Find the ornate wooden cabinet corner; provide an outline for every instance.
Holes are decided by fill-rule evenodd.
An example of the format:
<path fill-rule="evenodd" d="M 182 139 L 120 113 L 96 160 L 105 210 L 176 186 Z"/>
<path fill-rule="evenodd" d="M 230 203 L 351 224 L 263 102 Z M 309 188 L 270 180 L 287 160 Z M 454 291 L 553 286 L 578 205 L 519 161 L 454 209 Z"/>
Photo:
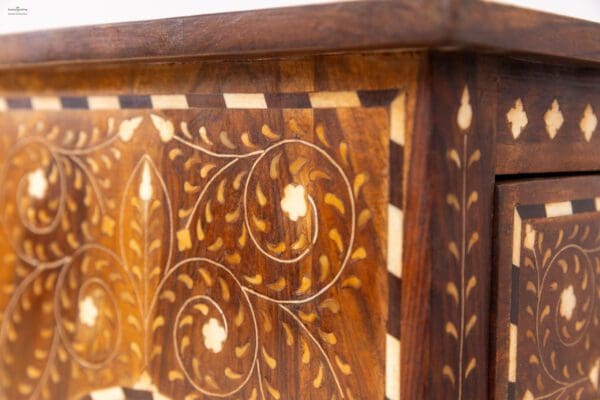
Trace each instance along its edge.
<path fill-rule="evenodd" d="M 600 176 L 598 112 L 600 108 L 600 29 L 595 24 L 482 2 L 453 2 L 449 5 L 398 0 L 387 2 L 363 1 L 18 34 L 3 37 L 0 61 L 0 399 L 421 399 L 595 399 L 600 397 Z"/>

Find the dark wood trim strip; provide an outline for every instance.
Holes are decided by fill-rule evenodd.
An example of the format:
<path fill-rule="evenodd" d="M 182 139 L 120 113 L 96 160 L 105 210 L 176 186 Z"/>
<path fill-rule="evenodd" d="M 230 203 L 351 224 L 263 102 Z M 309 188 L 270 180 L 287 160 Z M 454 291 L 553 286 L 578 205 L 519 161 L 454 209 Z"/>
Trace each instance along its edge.
<path fill-rule="evenodd" d="M 88 101 L 86 97 L 79 97 L 63 96 L 60 98 L 62 109 L 89 109 Z"/>
<path fill-rule="evenodd" d="M 403 199 L 403 176 L 404 154 L 403 147 L 391 139 L 389 143 L 390 163 L 389 161 L 390 169 L 389 202 L 393 205 L 401 209 L 402 209 Z"/>
<path fill-rule="evenodd" d="M 28 98 L 21 97 L 17 98 L 14 97 L 10 98 L 6 98 L 6 104 L 9 109 L 31 109 L 32 107 L 31 100 Z"/>
<path fill-rule="evenodd" d="M 401 339 L 401 318 L 400 314 L 401 304 L 401 291 L 402 279 L 388 272 L 388 303 L 390 306 L 387 328 L 387 332 L 395 338 L 399 340 Z"/>
<path fill-rule="evenodd" d="M 546 210 L 544 204 L 534 204 L 530 205 L 518 205 L 517 210 L 521 219 L 544 218 L 546 217 Z"/>
<path fill-rule="evenodd" d="M 593 212 L 597 211 L 596 208 L 595 199 L 584 199 L 582 200 L 573 200 L 571 201 L 572 205 L 572 210 L 574 214 L 589 212 Z"/>

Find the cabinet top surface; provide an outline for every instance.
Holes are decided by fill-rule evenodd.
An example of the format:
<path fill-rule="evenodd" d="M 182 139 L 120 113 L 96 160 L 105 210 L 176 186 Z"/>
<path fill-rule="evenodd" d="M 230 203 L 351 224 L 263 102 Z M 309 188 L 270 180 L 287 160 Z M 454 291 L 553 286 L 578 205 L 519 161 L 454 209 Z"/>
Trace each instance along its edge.
<path fill-rule="evenodd" d="M 143 60 L 173 60 L 197 57 L 215 57 L 288 54 L 404 48 L 443 48 L 522 53 L 559 57 L 596 63 L 600 63 L 600 24 L 566 17 L 481 1 L 467 0 L 403 0 L 383 1 L 362 0 L 358 1 L 175 18 L 147 21 L 101 25 L 4 35 L 0 49 L 0 69 L 35 64 Z"/>

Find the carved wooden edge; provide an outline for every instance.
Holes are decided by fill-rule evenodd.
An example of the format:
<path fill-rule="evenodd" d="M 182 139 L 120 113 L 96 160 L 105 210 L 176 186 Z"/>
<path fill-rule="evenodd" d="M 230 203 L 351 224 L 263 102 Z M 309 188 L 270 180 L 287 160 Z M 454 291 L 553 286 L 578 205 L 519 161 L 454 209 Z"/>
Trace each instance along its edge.
<path fill-rule="evenodd" d="M 523 220 L 598 211 L 599 205 L 595 198 L 600 192 L 600 181 L 596 176 L 575 177 L 507 182 L 498 184 L 496 192 L 495 211 L 496 218 L 495 222 L 494 259 L 492 308 L 490 318 L 491 326 L 490 381 L 493 386 L 490 390 L 490 399 L 514 399 L 517 368 L 517 325 L 515 319 L 518 309 L 518 288 L 513 287 L 517 284 L 520 259 L 521 233 L 523 228 Z M 551 210 L 557 210 L 556 204 L 561 206 L 559 215 Z M 560 191 L 555 190 L 560 186 Z"/>
<path fill-rule="evenodd" d="M 213 57 L 377 49 L 453 46 L 483 48 L 557 56 L 600 63 L 599 24 L 556 15 L 486 2 L 468 0 L 420 2 L 416 0 L 374 1 L 362 1 L 249 11 L 114 24 L 5 35 L 0 53 L 0 68 L 45 63 L 180 59 L 190 57 Z"/>
<path fill-rule="evenodd" d="M 417 111 L 422 113 L 416 123 L 411 150 L 406 196 L 405 244 L 402 309 L 403 316 L 402 389 L 403 398 L 460 399 L 483 398 L 487 396 L 488 304 L 491 263 L 491 236 L 493 189 L 494 185 L 492 143 L 494 119 L 490 112 L 495 98 L 479 88 L 491 82 L 488 69 L 474 56 L 431 53 L 430 64 L 421 79 L 422 86 L 426 88 Z"/>

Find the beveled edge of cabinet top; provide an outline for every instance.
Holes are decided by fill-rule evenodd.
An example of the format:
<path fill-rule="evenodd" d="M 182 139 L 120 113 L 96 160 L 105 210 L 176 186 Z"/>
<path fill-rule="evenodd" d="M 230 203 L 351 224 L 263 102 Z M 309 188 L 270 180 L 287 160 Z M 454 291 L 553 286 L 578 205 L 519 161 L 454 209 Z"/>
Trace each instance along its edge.
<path fill-rule="evenodd" d="M 476 0 L 361 0 L 347 2 L 291 7 L 90 26 L 4 35 L 0 35 L 0 69 L 32 65 L 83 62 L 176 60 L 201 57 L 260 56 L 364 50 L 408 48 L 466 48 L 553 56 L 596 63 L 600 62 L 600 24 L 561 16 Z"/>

